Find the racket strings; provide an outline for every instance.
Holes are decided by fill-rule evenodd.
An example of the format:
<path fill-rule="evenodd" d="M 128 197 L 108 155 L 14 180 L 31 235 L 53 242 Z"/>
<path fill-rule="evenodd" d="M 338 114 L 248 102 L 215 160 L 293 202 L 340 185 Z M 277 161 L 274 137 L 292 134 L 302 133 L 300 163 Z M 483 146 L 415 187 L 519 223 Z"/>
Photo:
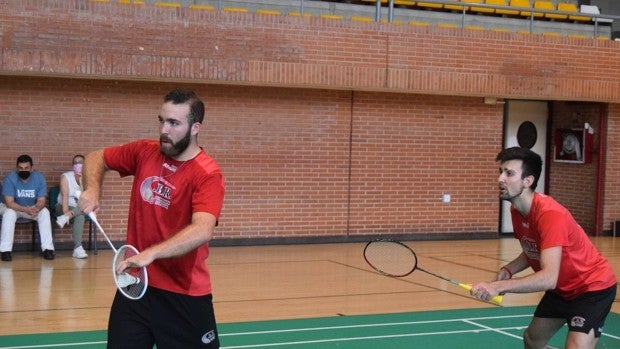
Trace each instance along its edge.
<path fill-rule="evenodd" d="M 415 253 L 408 247 L 402 244 L 389 241 L 374 241 L 366 246 L 364 253 L 364 255 L 368 263 L 376 270 L 383 274 L 391 276 L 404 276 L 413 272 L 416 268 L 417 260 Z"/>
<path fill-rule="evenodd" d="M 116 273 L 116 265 L 122 261 L 139 253 L 135 247 L 128 245 L 121 246 L 119 249 L 116 249 L 107 235 L 99 223 L 94 212 L 90 212 L 88 216 L 105 238 L 112 249 L 115 253 L 113 260 L 112 270 L 115 283 L 122 294 L 127 297 L 135 300 L 141 298 L 146 291 L 148 283 L 148 275 L 146 267 L 130 269 L 121 274 Z"/>
<path fill-rule="evenodd" d="M 129 298 L 134 299 L 138 299 L 142 297 L 147 287 L 147 276 L 146 268 L 131 268 L 120 274 L 115 273 L 115 280 L 120 291 Z M 130 246 L 126 245 L 118 249 L 114 259 L 114 269 L 117 264 L 126 259 L 138 254 L 138 251 Z"/>
<path fill-rule="evenodd" d="M 138 276 L 132 275 L 128 273 L 120 274 L 117 280 L 118 284 L 124 294 L 130 298 L 140 298 L 146 286 L 143 282 L 143 279 Z"/>

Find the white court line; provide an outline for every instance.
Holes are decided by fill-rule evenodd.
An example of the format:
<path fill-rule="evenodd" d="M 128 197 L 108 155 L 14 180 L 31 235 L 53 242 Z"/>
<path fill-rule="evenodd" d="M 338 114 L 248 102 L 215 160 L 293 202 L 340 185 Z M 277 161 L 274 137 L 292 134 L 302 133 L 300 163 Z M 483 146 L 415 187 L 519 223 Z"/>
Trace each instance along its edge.
<path fill-rule="evenodd" d="M 278 333 L 295 332 L 314 331 L 338 329 L 357 328 L 408 325 L 434 323 L 457 322 L 462 321 L 482 328 L 482 330 L 469 330 L 437 332 L 417 333 L 394 335 L 343 338 L 319 340 L 276 343 L 221 347 L 221 349 L 235 349 L 274 346 L 332 342 L 353 341 L 357 340 L 391 338 L 420 336 L 429 335 L 440 335 L 466 333 L 477 333 L 482 331 L 487 332 L 492 331 L 520 339 L 521 337 L 503 331 L 508 330 L 521 330 L 527 326 L 522 326 L 498 328 L 493 328 L 474 322 L 474 320 L 504 319 L 509 318 L 531 317 L 533 315 L 530 314 L 526 315 L 513 315 L 451 319 L 418 321 L 365 324 L 322 327 L 261 331 L 230 333 L 220 333 L 219 337 Z M 35 345 L 4 347 L 0 347 L 0 349 L 22 349 L 49 348 L 68 347 L 82 345 L 91 345 L 104 344 L 108 341 L 97 341 L 95 342 L 87 342 Z M 620 336 L 603 333 L 602 335 L 613 339 L 620 340 Z"/>
<path fill-rule="evenodd" d="M 522 339 L 522 337 L 500 330 L 502 329 L 497 329 L 487 326 L 471 321 L 467 319 L 464 319 L 463 322 L 476 326 L 480 327 L 487 331 L 491 331 L 496 332 L 500 334 L 520 339 Z"/>
<path fill-rule="evenodd" d="M 505 335 L 520 339 L 522 339 L 522 337 L 506 332 L 499 330 L 501 329 L 496 329 L 471 321 L 467 320 L 463 320 L 466 322 L 475 326 L 478 326 L 487 330 L 489 330 Z M 550 349 L 558 349 L 558 348 L 551 346 L 548 345 L 544 347 Z"/>
<path fill-rule="evenodd" d="M 455 322 L 465 321 L 469 319 L 442 319 L 442 320 L 411 321 L 407 322 L 377 323 L 353 325 L 332 326 L 328 327 L 301 328 L 276 330 L 229 333 L 220 333 L 218 337 L 255 335 L 260 334 L 268 334 L 294 332 L 302 332 L 341 329 L 389 326 L 393 326 L 423 324 Z M 481 330 L 464 330 L 460 331 L 437 332 L 394 335 L 363 337 L 356 337 L 332 339 L 296 342 L 274 343 L 270 344 L 221 347 L 221 349 L 244 348 L 272 346 L 276 346 L 302 344 L 332 342 L 361 340 L 366 339 L 374 339 L 404 337 L 444 334 L 452 334 L 474 332 L 478 332 Z M 106 341 L 98 342 L 67 343 L 61 344 L 50 344 L 4 347 L 0 347 L 0 349 L 22 349 L 45 348 L 54 348 L 66 346 L 105 344 Z M 507 316 L 498 316 L 470 318 L 469 320 L 478 320 L 507 318 L 528 317 L 532 315 L 511 315 Z M 512 329 L 519 329 L 523 328 L 516 327 Z"/>
<path fill-rule="evenodd" d="M 299 328 L 261 331 L 243 332 L 219 334 L 220 337 L 233 336 L 253 335 L 260 334 L 284 333 L 291 332 L 297 332 L 316 331 L 342 329 L 359 328 L 371 327 L 390 326 L 412 325 L 419 324 L 444 323 L 449 322 L 461 322 L 467 320 L 479 320 L 500 319 L 524 317 L 530 317 L 533 315 L 530 314 L 526 315 L 517 315 L 495 316 L 486 317 L 464 318 L 434 320 L 416 321 L 402 322 L 382 323 L 376 323 L 352 325 L 347 325 L 323 327 Z"/>
<path fill-rule="evenodd" d="M 602 335 L 608 337 L 618 340 L 620 340 L 620 336 L 618 336 L 607 334 L 604 332 L 603 331 Z"/>
<path fill-rule="evenodd" d="M 508 315 L 504 316 L 477 317 L 465 319 L 448 319 L 404 322 L 382 323 L 377 323 L 353 325 L 348 325 L 324 327 L 304 328 L 275 330 L 247 332 L 229 333 L 220 333 L 219 337 L 252 335 L 295 332 L 319 331 L 324 330 L 343 329 L 373 327 L 408 325 L 437 323 L 456 322 L 471 320 L 480 320 L 525 317 L 531 317 L 531 315 Z M 442 332 L 430 333 L 423 333 L 383 336 L 335 339 L 310 341 L 304 342 L 294 342 L 278 344 L 257 345 L 226 347 L 222 347 L 222 349 L 231 348 L 246 348 L 273 345 L 299 344 L 343 341 L 367 339 L 378 338 L 376 339 L 385 338 L 413 336 L 458 333 L 476 332 L 469 330 L 463 331 Z M 0 347 L 0 349 L 22 349 L 45 348 L 54 348 L 68 346 L 105 344 L 108 341 L 101 341 L 97 342 L 88 342 L 74 343 L 52 344 L 31 345 L 23 346 Z M 516 327 L 512 329 L 519 329 L 523 328 Z"/>
<path fill-rule="evenodd" d="M 0 349 L 21 349 L 44 348 L 52 348 L 77 346 L 90 345 L 105 344 L 108 342 L 106 341 L 97 341 L 95 342 L 86 342 L 68 343 L 52 344 L 32 345 L 20 346 L 4 347 L 0 347 Z"/>
<path fill-rule="evenodd" d="M 253 348 L 276 346 L 287 346 L 294 345 L 311 344 L 335 342 L 354 341 L 378 339 L 413 337 L 420 336 L 443 335 L 469 333 L 476 333 L 492 331 L 496 329 L 490 330 L 482 329 L 484 330 L 469 330 L 453 331 L 435 332 L 415 333 L 392 335 L 369 336 L 361 337 L 348 337 L 329 339 L 315 340 L 288 342 L 267 343 L 261 344 L 255 344 L 221 347 L 221 349 L 230 349 Z M 524 328 L 522 325 L 517 327 L 510 327 L 502 328 L 499 330 L 518 329 Z"/>
<path fill-rule="evenodd" d="M 231 336 L 238 336 L 279 333 L 329 330 L 359 328 L 389 326 L 396 326 L 422 324 L 442 323 L 453 322 L 464 322 L 478 327 L 482 327 L 482 330 L 471 330 L 449 331 L 399 334 L 359 337 L 346 337 L 340 338 L 302 341 L 269 343 L 222 347 L 222 349 L 234 349 L 295 345 L 325 343 L 335 342 L 354 341 L 378 339 L 422 336 L 443 335 L 468 333 L 495 332 L 517 338 L 521 341 L 522 337 L 505 332 L 505 330 L 521 330 L 526 326 L 508 327 L 496 329 L 477 324 L 472 320 L 482 320 L 532 317 L 531 313 L 526 315 L 512 315 L 483 317 L 447 319 L 420 321 L 381 323 L 320 327 L 290 329 L 259 331 L 220 334 L 220 337 Z"/>

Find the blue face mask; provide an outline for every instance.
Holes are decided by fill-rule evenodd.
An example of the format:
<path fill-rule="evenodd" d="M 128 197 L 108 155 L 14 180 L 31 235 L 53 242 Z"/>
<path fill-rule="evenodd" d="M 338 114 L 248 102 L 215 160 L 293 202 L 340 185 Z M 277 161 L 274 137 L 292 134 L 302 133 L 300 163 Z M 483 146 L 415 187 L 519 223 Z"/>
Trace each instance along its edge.
<path fill-rule="evenodd" d="M 23 180 L 25 180 L 29 178 L 31 173 L 30 171 L 18 171 L 18 176 Z"/>

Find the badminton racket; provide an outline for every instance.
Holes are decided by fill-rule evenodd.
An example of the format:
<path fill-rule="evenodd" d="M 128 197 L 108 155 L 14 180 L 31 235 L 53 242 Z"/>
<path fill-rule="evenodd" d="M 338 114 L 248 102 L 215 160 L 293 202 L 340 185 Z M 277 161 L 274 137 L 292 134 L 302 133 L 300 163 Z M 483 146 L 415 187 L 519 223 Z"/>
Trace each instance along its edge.
<path fill-rule="evenodd" d="M 403 277 L 411 274 L 416 270 L 418 270 L 463 288 L 469 291 L 473 288 L 471 285 L 462 283 L 431 272 L 424 269 L 419 266 L 416 254 L 410 247 L 401 242 L 389 239 L 380 239 L 369 242 L 365 247 L 363 254 L 366 262 L 375 270 L 381 274 L 393 277 Z M 499 295 L 490 299 L 490 302 L 501 305 L 504 296 Z"/>
<path fill-rule="evenodd" d="M 124 245 L 117 249 L 116 249 L 107 235 L 102 228 L 93 212 L 87 214 L 97 228 L 102 234 L 114 252 L 114 255 L 112 269 L 113 277 L 119 291 L 126 297 L 133 300 L 139 299 L 145 294 L 148 284 L 148 276 L 146 267 L 130 268 L 122 273 L 117 273 L 117 267 L 119 263 L 128 258 L 138 254 L 139 252 L 136 248 L 130 245 Z"/>

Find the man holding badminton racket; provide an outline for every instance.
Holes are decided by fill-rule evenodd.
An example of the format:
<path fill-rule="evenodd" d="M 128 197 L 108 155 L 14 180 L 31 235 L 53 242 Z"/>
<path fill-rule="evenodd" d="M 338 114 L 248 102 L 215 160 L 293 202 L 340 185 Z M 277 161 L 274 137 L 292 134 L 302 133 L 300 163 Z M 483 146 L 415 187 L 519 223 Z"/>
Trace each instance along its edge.
<path fill-rule="evenodd" d="M 218 165 L 196 142 L 204 117 L 204 104 L 193 91 L 178 89 L 170 92 L 165 96 L 158 117 L 160 128 L 159 141 L 141 140 L 92 152 L 86 156 L 83 171 L 84 190 L 78 203 L 83 212 L 90 213 L 99 208 L 102 181 L 107 170 L 117 171 L 121 176 L 134 176 L 130 200 L 126 244 L 135 246 L 140 253 L 119 262 L 115 272 L 122 274 L 130 268 L 148 267 L 149 281 L 146 293 L 138 300 L 130 300 L 117 292 L 111 308 L 108 329 L 108 348 L 171 348 L 220 348 L 212 302 L 210 274 L 206 262 L 209 252 L 209 246 L 222 206 L 225 189 L 223 175 Z"/>
<path fill-rule="evenodd" d="M 548 196 L 534 192 L 542 170 L 542 161 L 539 155 L 528 149 L 513 147 L 499 153 L 496 160 L 500 162 L 499 197 L 511 203 L 511 214 L 515 238 L 519 239 L 523 252 L 499 270 L 494 281 L 473 284 L 471 294 L 485 301 L 496 295 L 510 292 L 517 293 L 545 292 L 524 335 L 525 348 L 545 348 L 548 341 L 565 324 L 569 325 L 565 348 L 594 348 L 602 332 L 605 319 L 610 310 L 616 294 L 616 281 L 615 274 L 607 260 L 599 253 L 586 234 L 567 209 Z M 513 276 L 529 267 L 535 272 L 519 278 Z"/>

